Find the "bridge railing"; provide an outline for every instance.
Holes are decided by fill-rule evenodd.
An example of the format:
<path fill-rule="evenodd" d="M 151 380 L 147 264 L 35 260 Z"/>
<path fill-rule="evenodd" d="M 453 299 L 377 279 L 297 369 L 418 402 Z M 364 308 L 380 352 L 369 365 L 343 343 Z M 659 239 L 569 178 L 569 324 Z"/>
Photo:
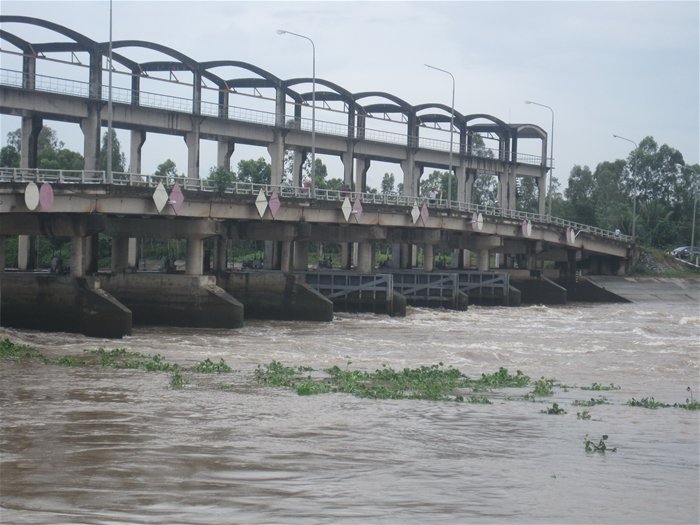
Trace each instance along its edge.
<path fill-rule="evenodd" d="M 120 87 L 112 85 L 112 99 L 114 103 L 132 104 L 152 108 L 192 114 L 195 110 L 192 98 L 182 97 Z M 363 128 L 361 138 L 365 140 L 404 146 L 410 144 L 414 144 L 428 150 L 449 151 L 452 146 L 453 153 L 459 154 L 459 141 L 453 142 L 451 147 L 449 141 L 369 128 Z M 202 100 L 199 111 L 203 115 L 225 118 L 269 126 L 274 126 L 277 121 L 276 113 L 235 106 L 227 106 Z M 90 86 L 89 82 L 37 74 L 30 79 L 34 90 L 86 98 L 90 98 Z M 357 128 L 350 129 L 346 123 L 331 122 L 318 119 L 315 123 L 315 132 L 323 134 L 359 139 Z M 22 88 L 30 84 L 29 79 L 22 71 L 4 68 L 0 68 L 0 85 L 4 85 Z M 498 149 L 482 147 L 467 153 L 471 156 L 491 158 L 508 161 Z M 539 165 L 543 162 L 541 156 L 517 152 L 515 161 L 526 164 Z M 303 118 L 296 125 L 297 129 L 311 132 L 313 119 Z M 109 100 L 109 87 L 102 84 L 100 96 L 103 101 Z M 286 121 L 287 115 L 283 115 L 281 121 Z"/>
<path fill-rule="evenodd" d="M 287 184 L 274 185 L 235 181 L 223 187 L 211 180 L 182 177 L 171 177 L 134 173 L 113 172 L 111 185 L 155 187 L 160 183 L 170 187 L 177 182 L 184 190 L 232 195 L 257 196 L 261 189 L 268 198 L 275 192 L 282 198 L 308 199 L 341 202 L 347 197 L 353 203 L 357 198 L 363 204 L 371 204 L 409 208 L 415 205 L 422 206 L 425 202 L 429 209 L 467 213 L 479 213 L 487 217 L 502 218 L 520 222 L 526 220 L 536 223 L 574 229 L 575 235 L 585 232 L 596 236 L 628 243 L 634 239 L 630 236 L 556 217 L 523 211 L 441 199 L 431 200 L 421 197 L 394 194 L 368 193 L 340 190 L 300 187 Z M 103 185 L 107 184 L 107 177 L 105 171 L 36 169 L 18 168 L 0 168 L 0 183 L 45 183 Z"/>

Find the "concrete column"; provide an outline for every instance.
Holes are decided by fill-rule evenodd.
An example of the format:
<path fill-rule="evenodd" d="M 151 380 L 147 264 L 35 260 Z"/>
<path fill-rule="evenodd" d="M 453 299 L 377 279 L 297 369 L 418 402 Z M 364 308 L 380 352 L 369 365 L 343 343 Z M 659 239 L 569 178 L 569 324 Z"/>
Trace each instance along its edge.
<path fill-rule="evenodd" d="M 197 130 L 185 134 L 184 138 L 188 151 L 188 160 L 187 177 L 191 179 L 199 179 L 199 170 L 200 154 L 199 127 L 197 123 Z"/>
<path fill-rule="evenodd" d="M 139 242 L 137 238 L 128 238 L 128 264 L 129 268 L 134 269 L 138 268 L 140 255 L 140 249 Z"/>
<path fill-rule="evenodd" d="M 294 241 L 293 250 L 293 269 L 296 271 L 306 271 L 308 268 L 308 241 Z"/>
<path fill-rule="evenodd" d="M 6 237 L 4 236 L 0 236 L 0 274 L 4 273 L 4 272 L 6 265 L 6 247 L 5 249 L 6 241 Z"/>
<path fill-rule="evenodd" d="M 29 117 L 22 117 L 21 124 L 21 147 L 20 167 L 33 169 L 38 167 L 38 138 L 44 123 L 40 117 L 31 116 Z"/>
<path fill-rule="evenodd" d="M 228 171 L 231 171 L 231 157 L 235 149 L 235 141 L 217 141 L 217 166 L 223 168 Z"/>
<path fill-rule="evenodd" d="M 289 273 L 294 270 L 297 270 L 296 265 L 296 245 L 293 246 L 292 241 L 280 241 L 280 270 L 284 273 Z"/>
<path fill-rule="evenodd" d="M 400 244 L 400 269 L 406 269 L 411 268 L 411 244 Z"/>
<path fill-rule="evenodd" d="M 263 264 L 265 269 L 269 270 L 276 269 L 280 269 L 280 250 L 277 241 L 264 240 L 265 246 L 265 254 Z"/>
<path fill-rule="evenodd" d="M 538 212 L 541 216 L 546 214 L 546 194 L 547 190 L 546 181 L 546 170 L 543 169 L 543 174 L 537 179 L 538 193 Z"/>
<path fill-rule="evenodd" d="M 353 187 L 356 192 L 366 192 L 366 175 L 371 163 L 370 159 L 364 158 L 357 158 L 355 168 L 355 175 L 356 179 L 355 183 Z"/>
<path fill-rule="evenodd" d="M 303 156 L 303 152 L 300 150 L 294 150 L 293 155 L 292 185 L 298 187 L 302 187 Z"/>
<path fill-rule="evenodd" d="M 460 253 L 459 258 L 459 269 L 467 269 L 471 268 L 471 251 L 467 250 L 459 250 Z"/>
<path fill-rule="evenodd" d="M 113 273 L 125 272 L 128 268 L 129 264 L 129 237 L 118 236 L 112 237 L 111 252 L 111 269 Z"/>
<path fill-rule="evenodd" d="M 185 273 L 188 275 L 203 275 L 203 265 L 204 243 L 203 239 L 197 238 L 188 238 L 187 243 L 186 264 Z"/>
<path fill-rule="evenodd" d="M 273 186 L 280 185 L 284 174 L 284 154 L 285 148 L 283 134 L 277 130 L 274 134 L 274 142 L 268 145 L 268 151 L 271 157 L 271 180 L 270 182 Z"/>
<path fill-rule="evenodd" d="M 34 269 L 36 256 L 35 249 L 35 242 L 33 237 L 26 235 L 18 235 L 18 269 L 21 271 L 26 271 Z"/>
<path fill-rule="evenodd" d="M 128 169 L 130 173 L 141 173 L 142 159 L 142 147 L 146 139 L 146 131 L 142 130 L 132 130 L 130 133 L 130 161 Z"/>
<path fill-rule="evenodd" d="M 228 241 L 228 239 L 222 236 L 218 236 L 215 240 L 215 248 L 216 252 L 215 254 L 214 269 L 217 274 L 227 270 Z"/>
<path fill-rule="evenodd" d="M 508 178 L 508 205 L 509 209 L 516 209 L 517 207 L 516 199 L 517 195 L 516 172 L 516 167 L 514 163 L 510 170 Z"/>
<path fill-rule="evenodd" d="M 351 265 L 351 259 L 352 243 L 341 243 L 340 246 L 341 251 L 340 254 L 341 261 L 340 262 L 340 267 L 344 269 L 350 269 Z"/>
<path fill-rule="evenodd" d="M 99 247 L 99 234 L 95 234 L 86 236 L 84 246 L 84 273 L 94 273 L 98 271 Z"/>
<path fill-rule="evenodd" d="M 351 188 L 353 187 L 353 177 L 354 173 L 353 169 L 354 149 L 354 141 L 348 140 L 348 149 L 345 153 L 341 154 L 341 160 L 343 164 L 344 169 L 344 173 L 343 180 L 345 185 Z"/>
<path fill-rule="evenodd" d="M 90 102 L 87 104 L 88 112 L 88 116 L 80 121 L 80 126 L 84 136 L 84 170 L 97 170 L 99 166 L 100 138 L 101 124 L 100 116 L 101 108 L 100 104 Z"/>
<path fill-rule="evenodd" d="M 408 158 L 400 163 L 403 176 L 403 196 L 418 196 L 418 182 L 420 177 L 421 171 L 415 164 L 414 154 L 412 152 L 408 154 Z"/>
<path fill-rule="evenodd" d="M 477 268 L 478 271 L 484 272 L 489 270 L 489 259 L 490 255 L 488 249 L 481 249 L 478 251 Z"/>
<path fill-rule="evenodd" d="M 71 240 L 70 272 L 71 277 L 83 277 L 85 274 L 85 252 L 86 238 L 78 236 L 79 237 L 72 237 Z"/>
<path fill-rule="evenodd" d="M 358 245 L 358 258 L 356 270 L 360 273 L 372 273 L 372 254 L 373 244 L 370 242 L 359 242 Z"/>
<path fill-rule="evenodd" d="M 402 254 L 401 249 L 402 245 L 398 243 L 393 243 L 391 246 L 391 257 L 388 259 L 387 264 L 389 268 L 396 269 L 401 268 Z"/>
<path fill-rule="evenodd" d="M 424 244 L 424 272 L 432 272 L 434 268 L 434 249 L 433 245 L 429 244 Z"/>

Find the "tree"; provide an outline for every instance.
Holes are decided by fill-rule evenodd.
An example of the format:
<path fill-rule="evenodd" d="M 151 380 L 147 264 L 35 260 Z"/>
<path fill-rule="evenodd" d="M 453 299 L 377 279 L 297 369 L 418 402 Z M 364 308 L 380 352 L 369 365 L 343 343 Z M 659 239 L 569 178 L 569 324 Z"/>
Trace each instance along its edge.
<path fill-rule="evenodd" d="M 154 174 L 157 176 L 164 177 L 169 180 L 173 179 L 178 176 L 178 172 L 176 167 L 176 163 L 169 158 L 162 163 L 158 165 Z"/>
<path fill-rule="evenodd" d="M 536 181 L 533 177 L 521 177 L 518 180 L 516 206 L 517 210 L 533 213 L 539 213 L 539 193 Z"/>
<path fill-rule="evenodd" d="M 112 142 L 112 165 L 111 167 L 113 172 L 126 172 L 126 161 L 125 154 L 121 150 L 121 146 L 114 129 L 111 130 Z M 99 156 L 99 169 L 105 171 L 107 170 L 108 130 L 103 134 L 102 143 Z"/>
<path fill-rule="evenodd" d="M 487 173 L 478 174 L 475 178 L 472 191 L 472 202 L 479 205 L 490 206 L 495 206 L 497 203 L 497 178 Z"/>
<path fill-rule="evenodd" d="M 4 167 L 17 168 L 20 166 L 20 161 L 21 157 L 19 151 L 12 145 L 8 145 L 0 149 L 0 167 Z"/>
<path fill-rule="evenodd" d="M 234 173 L 222 167 L 212 167 L 209 173 L 208 180 L 213 183 L 218 193 L 222 195 L 232 183 L 236 181 L 236 177 Z"/>
<path fill-rule="evenodd" d="M 595 202 L 592 200 L 596 189 L 593 174 L 588 166 L 583 166 L 575 165 L 571 170 L 568 182 L 568 186 L 564 193 L 569 205 L 569 209 L 568 218 L 573 221 L 591 225 L 596 225 L 595 208 Z"/>
<path fill-rule="evenodd" d="M 71 170 L 81 170 L 84 166 L 84 158 L 80 153 L 64 148 L 64 143 L 58 139 L 55 130 L 45 125 L 40 131 L 37 140 L 37 167 L 44 169 Z M 13 167 L 19 167 L 21 159 L 21 128 L 7 134 L 8 145 L 0 149 L 0 162 L 2 166 Z"/>
<path fill-rule="evenodd" d="M 262 156 L 256 160 L 242 160 L 238 162 L 236 179 L 241 182 L 245 182 L 257 184 L 270 184 L 271 178 L 271 166 Z"/>
<path fill-rule="evenodd" d="M 381 193 L 387 195 L 385 194 L 390 194 L 394 193 L 395 178 L 393 173 L 385 173 L 382 180 L 381 185 Z"/>

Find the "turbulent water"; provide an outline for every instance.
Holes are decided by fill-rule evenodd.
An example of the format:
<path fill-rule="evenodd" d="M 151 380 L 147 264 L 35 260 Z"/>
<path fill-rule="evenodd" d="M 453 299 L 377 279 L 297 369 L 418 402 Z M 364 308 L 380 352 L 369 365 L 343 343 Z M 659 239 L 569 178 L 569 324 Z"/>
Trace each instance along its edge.
<path fill-rule="evenodd" d="M 466 312 L 411 309 L 404 319 L 338 313 L 333 323 L 250 322 L 241 330 L 138 329 L 122 341 L 95 340 L 80 336 L 0 329 L 0 337 L 31 345 L 53 357 L 82 354 L 85 349 L 122 347 L 187 365 L 223 358 L 235 371 L 218 375 L 190 374 L 185 388 L 171 389 L 170 374 L 97 367 L 80 368 L 7 361 L 0 364 L 0 523 L 187 523 L 649 523 L 691 524 L 700 522 L 700 412 L 674 408 L 649 409 L 627 405 L 628 400 L 651 397 L 672 405 L 700 395 L 700 317 L 697 304 L 572 305 L 567 307 L 473 308 Z M 297 395 L 295 391 L 256 384 L 253 375 L 255 367 L 273 360 L 320 369 L 335 365 L 372 371 L 384 364 L 395 369 L 445 363 L 475 378 L 503 367 L 537 378 L 555 378 L 568 387 L 533 402 L 521 399 L 530 389 L 491 393 L 492 405 L 440 401 L 360 399 L 347 394 Z M 590 407 L 591 420 L 576 419 L 582 409 L 571 402 L 604 395 L 611 403 Z M 584 437 L 597 441 L 604 433 L 617 452 L 586 453 Z M 593 383 L 620 385 L 620 390 L 597 392 L 580 389 Z M 540 413 L 555 401 L 568 412 L 557 416 Z"/>

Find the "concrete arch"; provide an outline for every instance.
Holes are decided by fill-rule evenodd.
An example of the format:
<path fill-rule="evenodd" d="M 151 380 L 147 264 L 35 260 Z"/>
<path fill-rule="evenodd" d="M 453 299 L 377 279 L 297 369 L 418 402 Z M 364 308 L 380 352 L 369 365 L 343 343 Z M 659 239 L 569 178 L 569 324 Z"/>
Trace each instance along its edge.
<path fill-rule="evenodd" d="M 416 117 L 419 124 L 428 123 L 449 123 L 451 119 L 452 108 L 443 104 L 437 103 L 425 103 L 413 107 Z M 454 126 L 459 129 L 465 124 L 465 117 L 461 113 L 454 109 Z M 432 113 L 420 115 L 418 113 L 423 110 L 432 108 L 441 110 L 445 113 Z"/>

